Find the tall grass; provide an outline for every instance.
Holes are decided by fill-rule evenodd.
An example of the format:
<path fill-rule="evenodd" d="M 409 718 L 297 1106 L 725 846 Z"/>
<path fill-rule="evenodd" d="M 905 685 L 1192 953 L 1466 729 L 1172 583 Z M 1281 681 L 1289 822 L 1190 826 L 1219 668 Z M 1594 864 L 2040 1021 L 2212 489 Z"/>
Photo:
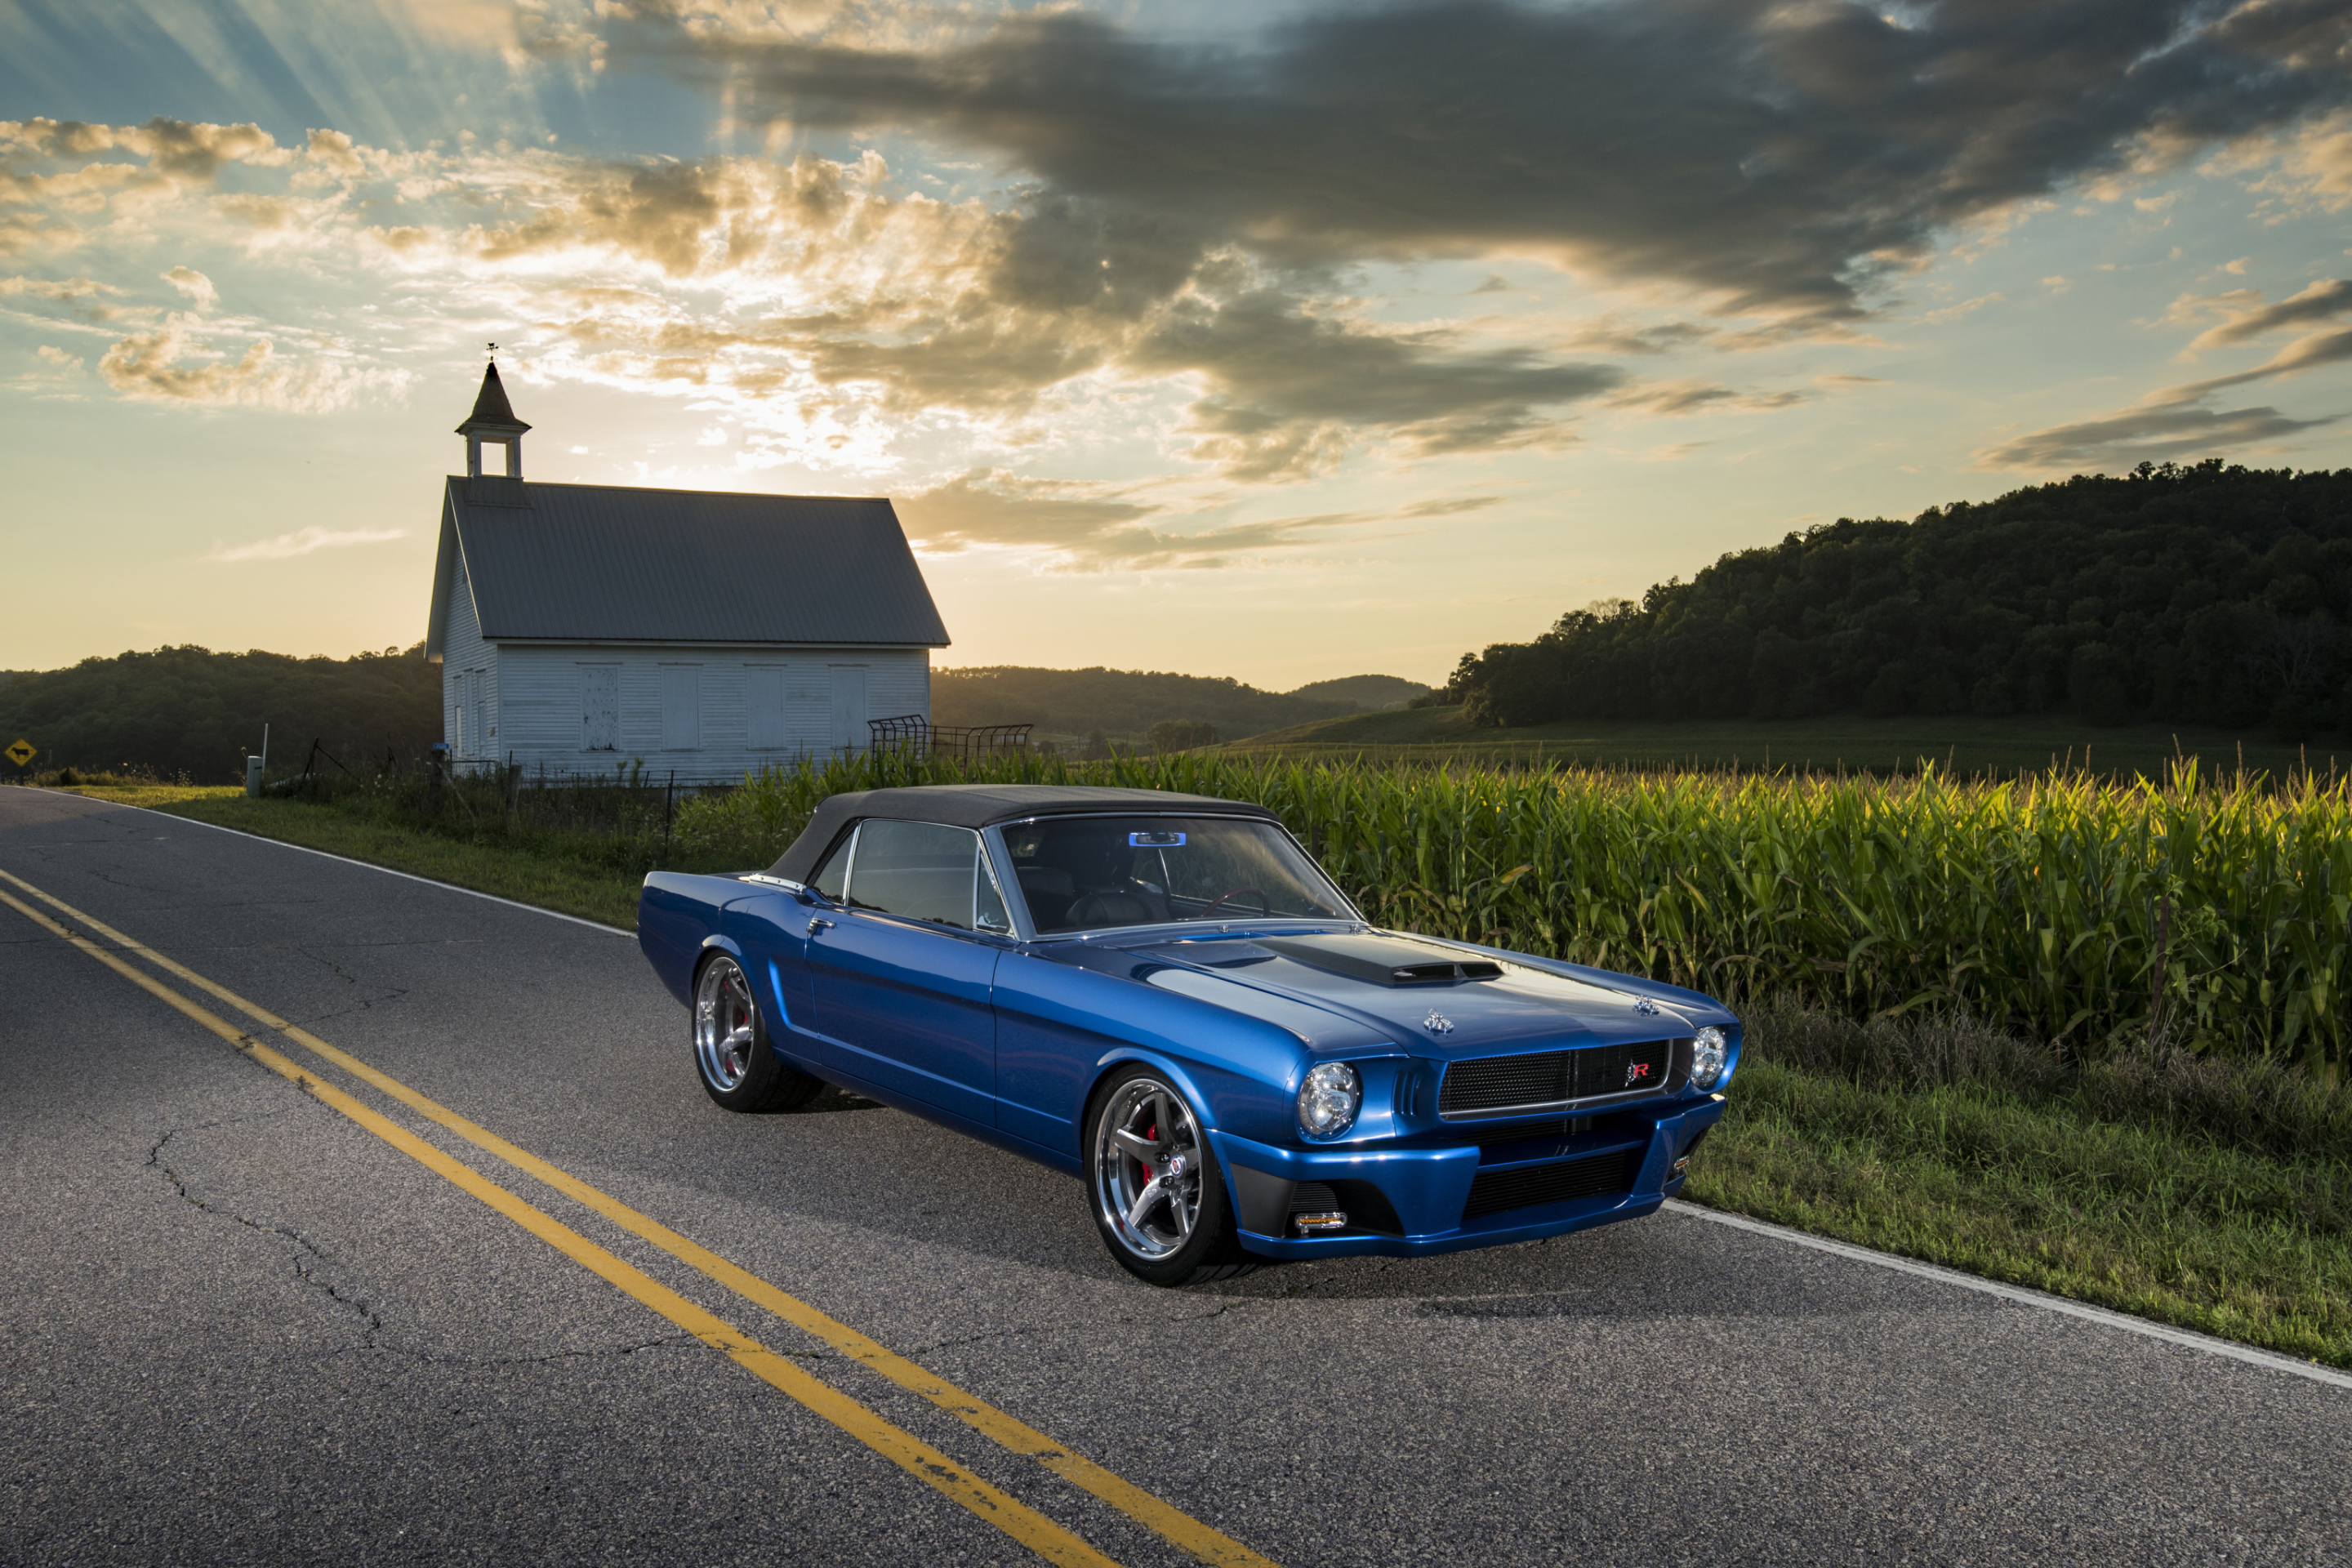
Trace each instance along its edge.
<path fill-rule="evenodd" d="M 974 764 L 877 753 L 769 770 L 730 795 L 688 803 L 678 819 L 684 847 L 739 842 L 747 859 L 773 857 L 828 794 L 878 785 L 970 781 L 1112 783 L 1256 801 L 1276 811 L 1376 922 L 1570 959 L 1732 997 L 1778 996 L 1858 1019 L 1965 1009 L 2084 1056 L 2160 1023 L 2167 1037 L 2203 1052 L 2262 1053 L 2340 1074 L 2348 1043 L 2341 986 L 2352 922 L 2352 784 L 2206 779 L 2188 763 L 2162 785 L 2057 774 L 2004 782 L 1958 782 L 1937 775 L 1853 777 L 1405 769 L 1190 754 L 1088 764 L 1026 755 Z"/>

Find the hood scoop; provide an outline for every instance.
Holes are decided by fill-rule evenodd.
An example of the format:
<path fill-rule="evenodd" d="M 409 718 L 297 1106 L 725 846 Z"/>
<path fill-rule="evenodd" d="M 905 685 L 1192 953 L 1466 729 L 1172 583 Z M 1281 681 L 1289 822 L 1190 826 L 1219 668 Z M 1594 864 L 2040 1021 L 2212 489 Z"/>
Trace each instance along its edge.
<path fill-rule="evenodd" d="M 1442 984 L 1501 978 L 1502 965 L 1490 960 L 1456 957 L 1446 950 L 1414 942 L 1383 937 L 1326 936 L 1312 938 L 1257 938 L 1256 946 L 1299 964 L 1357 981 L 1391 988 Z"/>

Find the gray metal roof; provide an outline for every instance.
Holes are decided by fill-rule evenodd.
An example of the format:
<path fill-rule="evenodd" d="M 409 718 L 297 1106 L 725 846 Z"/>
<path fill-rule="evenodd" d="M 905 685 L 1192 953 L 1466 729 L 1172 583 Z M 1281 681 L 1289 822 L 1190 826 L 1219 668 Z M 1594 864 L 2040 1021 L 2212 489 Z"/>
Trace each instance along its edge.
<path fill-rule="evenodd" d="M 920 646 L 943 647 L 950 640 L 887 499 L 802 497 L 451 478 L 447 480 L 427 652 L 442 652 L 448 588 L 460 553 L 485 640 Z"/>

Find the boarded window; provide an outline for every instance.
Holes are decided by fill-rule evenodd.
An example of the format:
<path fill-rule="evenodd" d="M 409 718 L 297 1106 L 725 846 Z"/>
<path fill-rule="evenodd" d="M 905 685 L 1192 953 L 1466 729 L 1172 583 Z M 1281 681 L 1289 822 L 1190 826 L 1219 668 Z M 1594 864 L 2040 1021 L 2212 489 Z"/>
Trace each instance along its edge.
<path fill-rule="evenodd" d="M 834 750 L 865 751 L 869 743 L 866 705 L 866 667 L 862 665 L 835 665 L 829 667 L 831 678 L 831 745 Z"/>
<path fill-rule="evenodd" d="M 822 751 L 829 744 L 831 689 L 828 677 L 822 670 L 793 674 L 787 681 L 785 697 L 792 744 L 801 751 Z"/>
<path fill-rule="evenodd" d="M 583 748 L 595 751 L 617 750 L 619 721 L 619 667 L 609 665 L 581 665 L 583 689 Z"/>
<path fill-rule="evenodd" d="M 700 748 L 700 715 L 699 667 L 695 665 L 665 665 L 660 667 L 662 700 L 662 745 L 665 750 L 696 750 Z"/>
<path fill-rule="evenodd" d="M 785 671 L 782 666 L 745 666 L 747 745 L 752 750 L 781 750 L 792 744 L 785 694 Z"/>

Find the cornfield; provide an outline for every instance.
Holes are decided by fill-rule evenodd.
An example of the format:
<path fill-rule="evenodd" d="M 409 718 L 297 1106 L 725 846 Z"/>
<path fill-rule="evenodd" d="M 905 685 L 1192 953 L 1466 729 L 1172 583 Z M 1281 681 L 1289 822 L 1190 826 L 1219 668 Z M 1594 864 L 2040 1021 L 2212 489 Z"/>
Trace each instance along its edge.
<path fill-rule="evenodd" d="M 1737 999 L 1782 996 L 1861 1018 L 1958 1009 L 2011 1024 L 2084 1055 L 2161 1020 L 2169 1037 L 2209 1051 L 2268 1054 L 2339 1076 L 2348 1038 L 2340 987 L 2352 918 L 2352 785 L 2303 777 L 2283 785 L 2200 779 L 2192 763 L 2160 786 L 2058 774 L 2001 782 L 1954 782 L 1931 772 L 1898 778 L 1404 769 L 1185 754 L 1088 764 L 1024 755 L 974 764 L 877 753 L 768 771 L 731 795 L 691 804 L 680 816 L 681 833 L 732 826 L 759 846 L 778 851 L 827 794 L 884 784 L 958 782 L 1081 782 L 1168 789 L 1254 801 L 1274 809 L 1375 922 L 1568 959 Z"/>

